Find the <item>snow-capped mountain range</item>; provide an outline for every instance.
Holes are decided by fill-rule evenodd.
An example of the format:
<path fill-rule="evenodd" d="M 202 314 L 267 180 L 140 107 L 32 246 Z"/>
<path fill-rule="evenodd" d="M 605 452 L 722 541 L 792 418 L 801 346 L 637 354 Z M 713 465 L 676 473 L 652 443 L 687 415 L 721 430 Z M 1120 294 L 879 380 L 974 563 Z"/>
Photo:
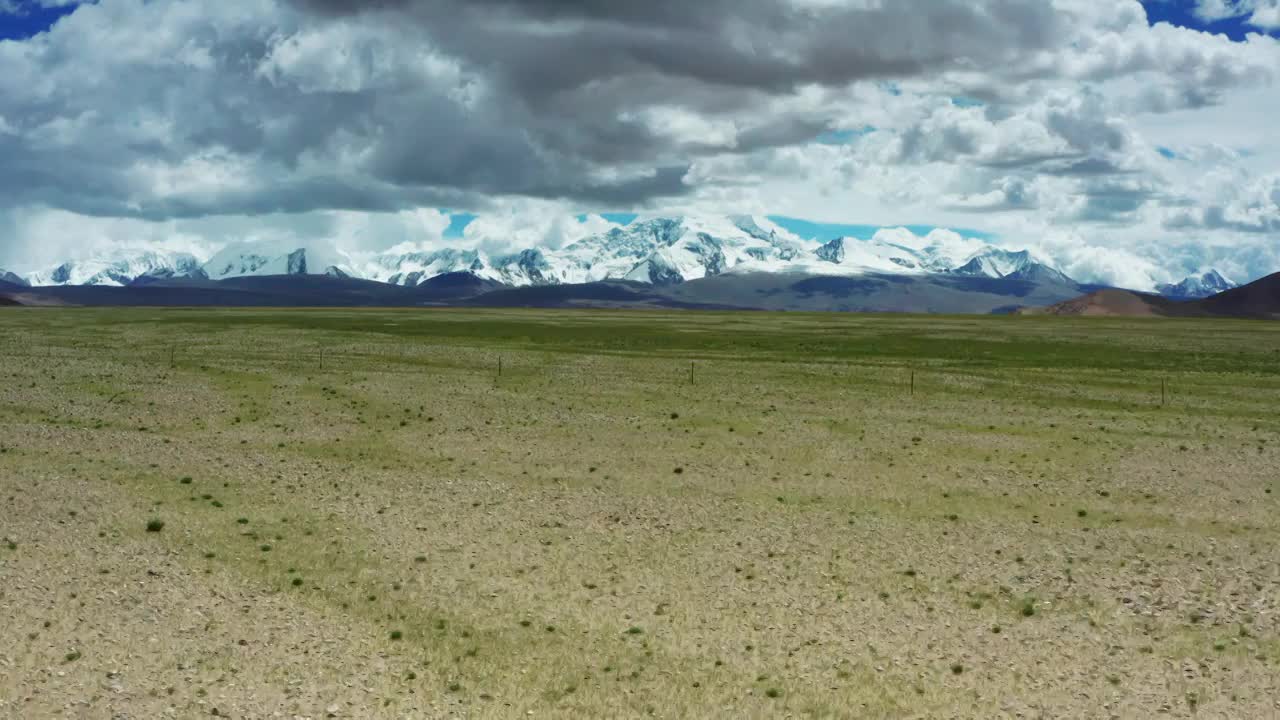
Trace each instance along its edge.
<path fill-rule="evenodd" d="M 1163 284 L 1157 286 L 1157 292 L 1162 295 L 1174 299 L 1185 299 L 1189 300 L 1206 298 L 1224 291 L 1236 288 L 1238 284 L 1226 278 L 1216 270 L 1212 269 L 1201 275 L 1191 276 L 1175 284 Z"/>
<path fill-rule="evenodd" d="M 95 257 L 82 261 L 65 262 L 44 272 L 33 273 L 25 278 L 26 283 L 34 286 L 57 285 L 127 285 L 143 278 L 201 277 L 202 273 L 200 261 L 192 255 L 184 253 L 168 253 L 150 250 L 132 251 L 118 251 L 108 257 Z"/>
<path fill-rule="evenodd" d="M 476 249 L 394 250 L 374 255 L 345 253 L 326 242 L 290 243 L 264 242 L 229 245 L 204 262 L 186 253 L 118 250 L 109 256 L 67 262 L 20 279 L 32 285 L 126 285 L 174 278 L 223 279 L 255 275 L 328 275 L 359 278 L 412 287 L 439 275 L 462 272 L 511 286 L 575 284 L 616 278 L 664 286 L 728 273 L 787 272 L 815 275 L 928 274 L 1020 279 L 1044 283 L 1075 283 L 1047 259 L 1026 250 L 1010 250 L 940 229 L 921 237 L 904 229 L 884 229 L 868 240 L 843 237 L 824 243 L 798 238 L 761 217 L 737 216 L 733 217 L 649 217 L 552 249 L 532 248 L 505 254 L 490 254 Z M 1176 297 L 1200 297 L 1235 285 L 1213 270 L 1160 290 Z"/>

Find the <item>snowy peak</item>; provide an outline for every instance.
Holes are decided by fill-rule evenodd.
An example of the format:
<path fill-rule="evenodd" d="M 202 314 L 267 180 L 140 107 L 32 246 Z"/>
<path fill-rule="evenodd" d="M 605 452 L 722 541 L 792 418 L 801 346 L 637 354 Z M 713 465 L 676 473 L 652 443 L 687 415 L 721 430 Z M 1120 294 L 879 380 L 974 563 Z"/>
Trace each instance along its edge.
<path fill-rule="evenodd" d="M 965 264 L 952 270 L 952 274 L 1016 279 L 1039 282 L 1073 283 L 1070 278 L 1044 261 L 1039 260 L 1026 250 L 1018 251 L 1011 251 L 998 248 L 987 248 L 969 259 Z"/>
<path fill-rule="evenodd" d="M 1076 281 L 1064 273 L 1046 264 L 1033 262 L 1004 276 L 1009 279 L 1023 280 L 1040 284 L 1051 283 L 1074 285 Z"/>
<path fill-rule="evenodd" d="M 1004 277 L 1023 270 L 1034 263 L 1028 251 L 1008 251 L 995 248 L 991 248 L 972 257 L 967 263 L 953 270 L 954 274 L 994 277 Z"/>
<path fill-rule="evenodd" d="M 904 229 L 879 230 L 872 238 L 865 240 L 847 237 L 837 238 L 815 249 L 811 255 L 822 264 L 813 271 L 823 273 L 847 274 L 872 273 L 895 274 L 920 274 L 948 272 L 985 246 L 981 241 L 963 238 L 947 231 L 934 231 L 923 239 Z"/>
<path fill-rule="evenodd" d="M 121 286 L 128 285 L 139 279 L 159 279 L 181 277 L 204 277 L 199 261 L 193 256 L 186 253 L 123 249 L 109 255 L 92 257 L 83 261 L 65 262 L 47 271 L 32 274 L 28 279 L 31 285 L 88 285 Z"/>
<path fill-rule="evenodd" d="M 823 245 L 819 249 L 814 252 L 819 259 L 835 264 L 840 264 L 846 259 L 845 244 L 845 238 L 840 237 L 834 239 Z"/>
<path fill-rule="evenodd" d="M 805 248 L 805 243 L 780 228 L 765 218 L 747 215 L 731 216 L 730 220 L 735 227 L 752 238 L 766 243 L 770 246 L 777 249 L 780 257 L 787 258 L 794 257 Z"/>
<path fill-rule="evenodd" d="M 303 275 L 307 274 L 307 268 L 306 253 L 305 249 L 298 249 L 286 256 L 286 274 L 291 275 Z"/>
<path fill-rule="evenodd" d="M 27 286 L 28 282 L 23 278 L 11 272 L 0 269 L 0 284 L 6 284 L 22 286 Z"/>
<path fill-rule="evenodd" d="M 879 231 L 872 239 L 837 238 L 813 250 L 813 256 L 823 264 L 814 270 L 820 272 L 850 274 L 865 272 L 892 274 L 950 274 L 980 277 L 1019 279 L 1036 282 L 1073 283 L 1066 275 L 1026 250 L 1014 251 L 993 247 L 979 240 L 967 239 L 946 231 L 935 231 L 921 239 L 908 231 Z"/>
<path fill-rule="evenodd" d="M 482 278 L 493 279 L 488 263 L 477 251 L 447 248 L 433 251 L 415 251 L 409 252 L 389 251 L 379 256 L 366 274 L 366 278 L 403 286 L 417 286 L 434 277 L 456 273 L 469 273 Z"/>
<path fill-rule="evenodd" d="M 264 267 L 271 262 L 271 258 L 253 253 L 220 253 L 204 265 L 205 272 L 213 279 L 222 279 L 256 274 L 258 270 Z"/>
<path fill-rule="evenodd" d="M 1157 286 L 1157 292 L 1166 297 L 1179 300 L 1191 300 L 1205 298 L 1238 287 L 1237 283 L 1233 282 L 1222 275 L 1215 269 L 1211 269 L 1202 274 L 1190 276 L 1175 284 L 1163 284 Z"/>
<path fill-rule="evenodd" d="M 490 260 L 482 255 L 477 256 L 487 270 L 476 274 L 482 278 L 494 280 L 509 285 L 519 286 L 560 284 L 565 281 L 561 279 L 561 270 L 548 260 L 543 251 L 536 249 L 527 249 L 511 255 L 500 256 Z"/>
<path fill-rule="evenodd" d="M 288 248 L 263 244 L 239 244 L 228 247 L 204 264 L 202 269 L 207 277 L 216 280 L 248 276 L 287 275 L 305 275 L 310 274 L 349 277 L 355 274 L 349 263 L 349 258 L 334 249 L 320 246 Z"/>
<path fill-rule="evenodd" d="M 619 278 L 655 284 L 669 284 L 716 275 L 741 267 L 765 271 L 780 271 L 786 263 L 805 252 L 803 243 L 772 227 L 766 220 L 749 217 L 704 217 L 683 216 L 644 218 L 604 233 L 583 238 L 558 250 L 544 251 L 543 256 L 551 271 L 542 277 L 562 283 L 577 283 Z M 521 281 L 519 274 L 508 272 L 512 280 Z"/>
<path fill-rule="evenodd" d="M 647 283 L 655 285 L 673 285 L 681 283 L 686 279 L 672 259 L 661 253 L 656 253 L 638 264 L 626 275 L 624 279 L 636 282 Z"/>

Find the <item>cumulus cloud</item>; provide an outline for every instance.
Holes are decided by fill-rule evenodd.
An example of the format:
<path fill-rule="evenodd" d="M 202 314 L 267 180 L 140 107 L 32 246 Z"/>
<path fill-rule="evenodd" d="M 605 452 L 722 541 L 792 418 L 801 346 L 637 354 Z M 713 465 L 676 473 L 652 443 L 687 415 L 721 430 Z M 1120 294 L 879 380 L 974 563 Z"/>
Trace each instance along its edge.
<path fill-rule="evenodd" d="M 12 204 L 44 202 L 86 213 L 155 218 L 340 208 L 379 211 L 431 204 L 482 208 L 494 196 L 521 196 L 623 206 L 687 195 L 686 172 L 697 157 L 795 144 L 841 122 L 859 83 L 978 76 L 993 84 L 1016 84 L 1018 68 L 1034 68 L 1041 79 L 1063 58 L 1075 57 L 1080 38 L 1134 33 L 1139 16 L 1083 15 L 1071 5 L 1018 0 L 818 3 L 796 0 L 625 3 L 486 0 L 339 2 L 332 0 L 232 0 L 216 3 L 147 3 L 140 0 L 105 0 L 82 8 L 44 35 L 0 49 L 8 73 L 0 85 L 8 124 L 17 130 L 0 148 L 11 159 L 4 196 Z M 1151 41 L 1143 51 L 1110 58 L 1086 67 L 1062 63 L 1073 75 L 1093 78 L 1155 69 L 1176 56 L 1180 76 L 1214 88 L 1234 79 L 1217 77 L 1212 68 L 1235 62 L 1236 48 L 1217 48 L 1208 56 Z M 810 102 L 802 115 L 777 111 L 789 101 L 805 102 L 826 94 L 824 106 Z"/>
<path fill-rule="evenodd" d="M 968 212 L 994 212 L 1023 210 L 1036 207 L 1039 202 L 1035 188 L 1022 177 L 1003 177 L 998 180 L 990 190 L 950 195 L 942 199 L 942 205 L 950 209 Z"/>
<path fill-rule="evenodd" d="M 1230 186 L 1216 199 L 1197 207 L 1177 209 L 1168 216 L 1166 226 L 1175 229 L 1225 229 L 1248 233 L 1270 234 L 1280 236 L 1280 175 L 1268 175 L 1243 184 Z"/>
<path fill-rule="evenodd" d="M 82 258 L 105 252 L 135 249 L 157 249 L 188 253 L 205 260 L 225 239 L 211 232 L 209 228 L 195 228 L 181 221 L 149 222 L 131 218 L 106 218 L 85 216 L 66 211 L 42 208 L 24 208 L 0 214 L 0 268 L 23 273 L 42 270 L 70 259 Z"/>
<path fill-rule="evenodd" d="M 584 237 L 605 232 L 619 225 L 595 214 L 578 217 L 564 214 L 563 209 L 544 203 L 518 203 L 503 210 L 478 217 L 465 228 L 461 244 L 496 255 L 532 248 L 558 249 Z"/>
<path fill-rule="evenodd" d="M 1267 29 L 1280 28 L 1280 0 L 1197 0 L 1196 13 L 1202 18 L 1209 21 L 1245 17 L 1247 22 L 1256 27 Z"/>
<path fill-rule="evenodd" d="M 1142 256 L 1127 248 L 1106 246 L 1097 244 L 1081 234 L 1069 231 L 1051 233 L 1035 244 L 1036 249 L 1045 256 L 1050 257 L 1070 276 L 1082 281 L 1152 292 L 1158 282 L 1168 279 L 1166 271 L 1152 259 Z"/>
<path fill-rule="evenodd" d="M 246 237 L 326 238 L 355 254 L 400 245 L 557 246 L 606 225 L 591 212 L 679 210 L 770 213 L 870 224 L 982 225 L 1013 243 L 1084 242 L 1077 266 L 1102 278 L 1104 264 L 1134 268 L 1130 254 L 1182 267 L 1199 259 L 1160 255 L 1161 248 L 1213 242 L 1213 256 L 1230 262 L 1229 247 L 1260 263 L 1253 241 L 1275 233 L 1274 174 L 1280 159 L 1270 128 L 1280 40 L 1256 33 L 1242 41 L 1167 24 L 1152 25 L 1136 0 L 653 0 L 644 3 L 607 0 L 101 0 L 79 6 L 45 34 L 0 44 L 0 231 L 0 263 L 15 264 L 37 250 L 171 240 L 211 248 Z M 1239 17 L 1264 28 L 1279 11 L 1275 0 L 1199 0 L 1204 18 Z M 463 238 L 444 238 L 445 213 L 425 207 L 478 213 Z"/>

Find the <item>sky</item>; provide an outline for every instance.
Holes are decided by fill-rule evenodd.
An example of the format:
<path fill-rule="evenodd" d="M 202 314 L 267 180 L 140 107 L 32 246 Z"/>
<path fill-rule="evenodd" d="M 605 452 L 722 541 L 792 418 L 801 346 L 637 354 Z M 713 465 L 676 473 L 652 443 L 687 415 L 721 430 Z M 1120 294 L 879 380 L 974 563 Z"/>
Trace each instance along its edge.
<path fill-rule="evenodd" d="M 124 248 L 182 250 L 206 257 L 233 241 L 325 241 L 356 251 L 405 247 L 551 248 L 643 215 L 758 214 L 806 237 L 868 236 L 879 227 L 946 228 L 1013 248 L 1033 248 L 1079 280 L 1145 288 L 1214 266 L 1241 282 L 1280 270 L 1280 144 L 1272 119 L 1280 115 L 1280 0 L 650 0 L 644 3 L 584 0 L 0 0 L 0 268 L 23 272 Z"/>

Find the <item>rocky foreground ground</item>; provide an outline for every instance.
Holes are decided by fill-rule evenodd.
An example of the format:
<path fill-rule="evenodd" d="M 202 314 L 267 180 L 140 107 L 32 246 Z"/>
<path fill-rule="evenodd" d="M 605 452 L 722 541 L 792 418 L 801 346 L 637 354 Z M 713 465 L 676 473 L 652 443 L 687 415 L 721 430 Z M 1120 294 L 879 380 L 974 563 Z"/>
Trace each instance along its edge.
<path fill-rule="evenodd" d="M 1280 332 L 1267 323 L 613 313 L 334 311 L 105 311 L 22 309 L 0 314 L 0 718 L 798 717 L 1257 718 L 1280 715 L 1280 415 Z"/>

